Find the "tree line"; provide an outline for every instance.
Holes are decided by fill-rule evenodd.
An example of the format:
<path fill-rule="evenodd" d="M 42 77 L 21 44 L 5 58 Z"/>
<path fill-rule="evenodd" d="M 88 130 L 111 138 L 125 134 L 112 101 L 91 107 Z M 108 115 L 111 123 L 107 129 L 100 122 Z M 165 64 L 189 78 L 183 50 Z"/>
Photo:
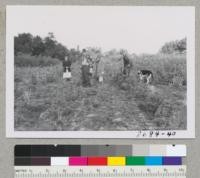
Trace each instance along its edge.
<path fill-rule="evenodd" d="M 53 58 L 56 58 L 60 60 L 64 60 L 64 57 L 67 55 L 74 62 L 79 59 L 80 59 L 81 53 L 79 49 L 73 49 L 75 48 L 70 49 L 58 42 L 56 40 L 53 33 L 49 32 L 47 36 L 43 38 L 37 35 L 38 36 L 33 36 L 32 34 L 28 33 L 22 33 L 17 36 L 14 37 L 14 52 L 16 57 L 20 54 L 28 54 L 32 56 L 45 56 Z M 182 38 L 184 39 L 173 41 L 171 41 L 166 43 L 160 48 L 159 53 L 163 54 L 167 54 L 182 53 L 186 52 L 187 46 L 187 42 L 186 38 Z M 102 55 L 101 49 L 93 48 L 88 48 L 88 50 L 91 54 L 95 53 L 99 55 L 101 54 Z M 109 53 L 115 53 L 118 51 L 114 50 L 114 51 L 110 50 Z"/>
<path fill-rule="evenodd" d="M 182 38 L 184 39 L 173 41 L 171 41 L 164 44 L 161 48 L 159 52 L 165 54 L 181 53 L 182 53 L 186 52 L 187 46 L 187 42 L 186 38 Z"/>
<path fill-rule="evenodd" d="M 74 60 L 78 59 L 79 58 L 81 53 L 79 50 L 80 49 L 69 49 L 60 43 L 56 41 L 56 40 L 53 33 L 50 32 L 45 38 L 41 38 L 40 36 L 33 36 L 32 34 L 28 33 L 22 33 L 17 36 L 14 37 L 14 50 L 15 56 L 19 55 L 20 54 L 28 54 L 32 56 L 46 56 L 59 59 L 60 60 L 64 60 L 64 57 L 67 55 Z"/>

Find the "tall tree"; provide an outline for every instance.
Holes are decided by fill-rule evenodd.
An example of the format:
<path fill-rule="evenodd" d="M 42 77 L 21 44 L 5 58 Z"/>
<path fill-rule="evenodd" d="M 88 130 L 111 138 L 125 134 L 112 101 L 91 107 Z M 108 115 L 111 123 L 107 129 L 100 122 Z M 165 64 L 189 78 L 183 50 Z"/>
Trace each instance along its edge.
<path fill-rule="evenodd" d="M 45 52 L 43 53 L 47 56 L 55 57 L 55 48 L 57 43 L 52 32 L 49 32 L 48 35 L 44 40 L 45 48 Z"/>
<path fill-rule="evenodd" d="M 36 55 L 36 56 L 44 54 L 45 48 L 45 46 L 43 42 L 41 37 L 37 36 L 33 38 L 32 45 L 32 55 Z"/>
<path fill-rule="evenodd" d="M 14 39 L 14 46 L 15 54 L 16 56 L 19 52 L 26 53 L 31 53 L 32 51 L 32 44 L 33 36 L 29 33 L 21 33 L 23 34 L 19 34 L 17 38 L 16 36 Z"/>

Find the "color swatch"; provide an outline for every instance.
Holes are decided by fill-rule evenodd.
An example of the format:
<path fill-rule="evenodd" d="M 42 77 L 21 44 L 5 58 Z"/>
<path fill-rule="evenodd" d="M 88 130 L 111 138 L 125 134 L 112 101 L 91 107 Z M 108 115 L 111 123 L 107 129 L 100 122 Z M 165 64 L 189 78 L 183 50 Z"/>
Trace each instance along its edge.
<path fill-rule="evenodd" d="M 89 158 L 85 157 L 69 157 L 69 165 L 72 166 L 83 166 L 87 165 L 87 159 Z"/>
<path fill-rule="evenodd" d="M 15 166 L 144 166 L 148 165 L 152 166 L 171 165 L 182 165 L 183 161 L 183 157 L 186 156 L 186 146 L 184 145 L 135 145 L 56 145 L 58 146 L 50 145 L 16 145 L 15 148 Z"/>
<path fill-rule="evenodd" d="M 58 146 L 52 145 L 16 145 L 15 148 L 15 157 L 38 157 L 43 156 L 60 157 L 81 156 L 89 156 L 87 157 L 98 156 L 186 156 L 186 146 L 184 145 L 147 145 L 140 144 L 136 145 L 56 145 Z"/>
<path fill-rule="evenodd" d="M 107 164 L 107 157 L 88 157 L 88 165 L 93 166 L 94 165 L 99 166 L 97 165 L 102 166 L 106 166 Z"/>
<path fill-rule="evenodd" d="M 182 165 L 182 157 L 161 157 L 157 156 L 153 157 L 149 156 L 145 157 L 139 156 L 129 156 L 127 157 L 29 157 L 31 158 L 17 157 L 15 159 L 15 165 L 18 166 L 36 166 L 34 165 L 41 166 L 46 166 L 50 165 L 55 166 L 61 165 L 70 166 L 99 166 L 128 166 L 133 166 L 152 165 L 150 166 L 157 165 Z"/>
<path fill-rule="evenodd" d="M 108 157 L 107 160 L 107 165 L 110 166 L 125 166 L 126 164 L 126 157 Z"/>

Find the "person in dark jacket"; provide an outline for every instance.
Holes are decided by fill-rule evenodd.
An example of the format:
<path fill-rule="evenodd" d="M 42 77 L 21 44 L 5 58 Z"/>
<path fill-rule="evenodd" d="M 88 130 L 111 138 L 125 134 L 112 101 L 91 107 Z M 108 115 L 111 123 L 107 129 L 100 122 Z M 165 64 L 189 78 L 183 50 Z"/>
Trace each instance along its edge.
<path fill-rule="evenodd" d="M 63 78 L 68 79 L 66 80 L 71 80 L 71 63 L 72 65 L 70 58 L 69 60 L 69 56 L 65 56 L 65 58 L 63 62 Z"/>
<path fill-rule="evenodd" d="M 66 69 L 68 69 L 68 72 L 71 72 L 71 59 L 70 61 L 69 56 L 65 56 L 65 58 L 63 62 L 63 72 L 66 72 Z"/>
<path fill-rule="evenodd" d="M 82 83 L 83 87 L 87 87 L 91 86 L 90 79 L 90 66 L 89 66 L 90 64 L 89 57 L 86 53 L 86 51 L 87 50 L 83 49 L 82 54 L 82 62 L 81 66 L 82 74 Z"/>
<path fill-rule="evenodd" d="M 123 61 L 123 66 L 124 64 L 123 69 L 123 74 L 127 76 L 131 75 L 130 74 L 130 71 L 132 67 L 132 63 L 129 57 L 128 56 L 127 52 L 123 51 L 121 51 L 121 53 Z"/>

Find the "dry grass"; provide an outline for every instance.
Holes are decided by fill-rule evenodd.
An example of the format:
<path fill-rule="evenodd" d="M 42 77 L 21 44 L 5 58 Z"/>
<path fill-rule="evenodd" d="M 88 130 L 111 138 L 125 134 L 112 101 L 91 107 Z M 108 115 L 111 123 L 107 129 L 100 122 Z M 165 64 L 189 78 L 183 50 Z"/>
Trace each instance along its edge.
<path fill-rule="evenodd" d="M 99 71 L 105 69 L 105 82 L 102 86 L 94 81 L 92 88 L 82 88 L 80 78 L 81 75 L 79 62 L 74 63 L 72 67 L 73 80 L 69 82 L 62 80 L 62 68 L 61 64 L 43 67 L 15 67 L 15 129 L 18 130 L 106 130 L 135 130 L 158 129 L 186 129 L 186 62 L 185 56 L 141 56 L 136 58 L 132 58 L 133 62 L 133 68 L 129 78 L 125 78 L 120 74 L 122 65 L 120 61 L 112 56 L 104 58 Z M 149 69 L 153 71 L 155 80 L 153 84 L 149 86 L 143 83 L 138 82 L 136 75 L 137 69 Z"/>
<path fill-rule="evenodd" d="M 20 54 L 16 56 L 15 57 L 14 62 L 15 60 L 15 66 L 22 67 L 39 67 L 50 66 L 54 65 L 59 64 L 59 60 L 54 58 L 43 56 L 32 56 L 28 54 Z"/>

